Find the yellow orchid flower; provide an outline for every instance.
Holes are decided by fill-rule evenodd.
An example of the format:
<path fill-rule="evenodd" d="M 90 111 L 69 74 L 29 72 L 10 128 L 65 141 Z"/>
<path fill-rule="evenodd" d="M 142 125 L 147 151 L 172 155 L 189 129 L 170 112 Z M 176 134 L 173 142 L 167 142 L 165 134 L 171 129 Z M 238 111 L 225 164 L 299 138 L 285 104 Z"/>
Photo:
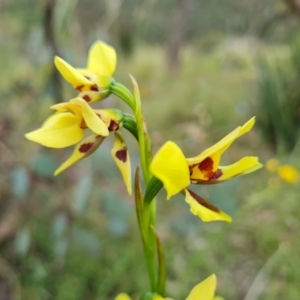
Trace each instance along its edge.
<path fill-rule="evenodd" d="M 117 57 L 114 48 L 101 41 L 97 41 L 90 48 L 88 57 L 87 68 L 83 69 L 75 68 L 59 57 L 55 56 L 54 62 L 57 68 L 66 81 L 72 84 L 74 88 L 80 92 L 79 97 L 90 103 L 105 98 L 108 93 L 108 89 L 111 82 L 111 78 L 116 69 Z"/>
<path fill-rule="evenodd" d="M 93 153 L 101 144 L 104 139 L 111 131 L 115 132 L 115 141 L 112 151 L 112 155 L 115 162 L 120 171 L 123 178 L 129 194 L 131 195 L 132 191 L 131 182 L 131 167 L 129 153 L 125 142 L 122 136 L 118 131 L 122 125 L 123 119 L 123 115 L 120 111 L 107 109 L 105 110 L 93 110 L 83 99 L 76 98 L 67 103 L 61 103 L 51 107 L 58 112 L 46 120 L 41 128 L 25 135 L 30 140 L 51 148 L 63 148 L 77 144 L 71 156 L 55 171 L 54 175 L 57 175 L 72 165 Z M 84 138 L 84 131 L 88 128 L 95 134 Z"/>
<path fill-rule="evenodd" d="M 214 296 L 216 288 L 217 282 L 216 276 L 217 275 L 213 274 L 207 278 L 203 281 L 196 285 L 191 291 L 186 300 L 222 300 L 222 298 L 220 297 L 216 297 Z"/>
<path fill-rule="evenodd" d="M 30 140 L 51 148 L 64 148 L 75 144 L 82 140 L 84 135 L 85 129 L 89 128 L 95 135 L 107 136 L 109 133 L 107 126 L 103 120 L 97 115 L 97 111 L 93 110 L 85 101 L 79 98 L 75 98 L 68 102 L 57 104 L 51 107 L 53 109 L 59 111 L 59 113 L 55 114 L 46 120 L 41 128 L 26 134 L 25 136 Z"/>
<path fill-rule="evenodd" d="M 214 296 L 216 288 L 217 282 L 217 280 L 215 274 L 213 274 L 195 286 L 185 300 L 223 300 L 223 298 Z M 117 300 L 131 300 L 131 299 L 127 294 L 123 293 L 121 293 L 114 299 Z M 170 298 L 163 298 L 162 296 L 155 294 L 154 296 L 153 294 L 151 300 L 173 300 Z M 148 296 L 147 299 L 151 299 Z M 144 298 L 139 298 L 142 299 Z"/>
<path fill-rule="evenodd" d="M 117 296 L 115 299 L 116 300 L 131 300 L 131 299 L 127 294 L 123 293 L 122 293 L 118 295 Z"/>
<path fill-rule="evenodd" d="M 289 183 L 293 184 L 298 182 L 299 178 L 299 174 L 298 170 L 294 167 L 286 164 L 287 165 L 283 165 L 278 168 L 278 175 L 284 180 Z"/>
<path fill-rule="evenodd" d="M 164 144 L 159 150 L 151 162 L 150 169 L 151 173 L 162 182 L 167 192 L 167 199 L 180 192 L 185 193 L 185 201 L 190 205 L 190 209 L 193 214 L 199 216 L 205 222 L 220 220 L 231 222 L 232 218 L 210 203 L 186 188 L 191 184 L 212 184 L 226 181 L 235 177 L 252 172 L 262 167 L 257 157 L 245 157 L 233 164 L 228 166 L 220 166 L 219 163 L 222 155 L 236 139 L 249 131 L 253 126 L 255 122 L 255 118 L 251 118 L 246 124 L 237 128 L 213 146 L 204 151 L 197 156 L 192 158 L 186 158 L 179 147 L 173 142 L 169 141 Z"/>

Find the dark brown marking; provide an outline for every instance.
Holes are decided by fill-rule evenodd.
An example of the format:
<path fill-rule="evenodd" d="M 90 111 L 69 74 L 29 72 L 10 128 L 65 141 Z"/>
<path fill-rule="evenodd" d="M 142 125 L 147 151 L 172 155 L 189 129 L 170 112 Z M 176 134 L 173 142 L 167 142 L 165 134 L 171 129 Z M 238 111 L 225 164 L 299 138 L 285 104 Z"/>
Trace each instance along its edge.
<path fill-rule="evenodd" d="M 90 77 L 86 76 L 83 76 L 88 80 L 90 80 Z"/>
<path fill-rule="evenodd" d="M 199 169 L 204 175 L 208 180 L 214 176 L 213 167 L 213 161 L 210 157 L 206 157 L 201 163 L 199 163 L 198 167 Z"/>
<path fill-rule="evenodd" d="M 77 86 L 76 89 L 77 90 L 81 92 L 84 86 L 85 85 L 79 85 L 81 86 Z"/>
<path fill-rule="evenodd" d="M 210 181 L 215 180 L 219 178 L 223 175 L 223 173 L 221 169 L 217 169 L 217 170 L 211 178 L 209 179 Z"/>
<path fill-rule="evenodd" d="M 101 115 L 98 113 L 95 114 L 102 120 Z"/>
<path fill-rule="evenodd" d="M 110 122 L 109 126 L 108 127 L 109 131 L 117 131 L 119 129 L 119 125 L 115 120 L 111 119 Z"/>
<path fill-rule="evenodd" d="M 213 160 L 209 157 L 208 157 L 202 161 L 202 162 L 198 164 L 194 164 L 189 166 L 190 174 L 190 179 L 192 183 L 201 184 L 208 184 L 208 182 L 212 181 L 211 184 L 223 175 L 223 173 L 221 169 L 217 169 L 216 172 L 213 172 Z M 204 174 L 205 178 L 206 179 L 202 180 L 196 178 L 192 178 L 194 166 L 195 167 L 197 166 L 198 167 L 200 171 Z"/>
<path fill-rule="evenodd" d="M 91 86 L 90 89 L 92 91 L 99 91 L 98 88 L 99 87 L 95 84 Z"/>
<path fill-rule="evenodd" d="M 196 201 L 201 205 L 215 212 L 220 212 L 220 210 L 215 206 L 203 198 L 192 191 L 190 190 L 188 190 L 189 192 Z"/>
<path fill-rule="evenodd" d="M 90 143 L 86 143 L 81 145 L 79 148 L 79 152 L 84 153 L 88 152 L 93 145 L 95 144 L 91 142 Z"/>
<path fill-rule="evenodd" d="M 82 97 L 86 102 L 90 102 L 91 101 L 91 97 L 89 95 L 85 95 Z"/>
<path fill-rule="evenodd" d="M 124 148 L 122 149 L 117 151 L 115 155 L 117 158 L 123 162 L 126 162 L 127 160 L 127 152 L 126 150 L 128 149 Z"/>

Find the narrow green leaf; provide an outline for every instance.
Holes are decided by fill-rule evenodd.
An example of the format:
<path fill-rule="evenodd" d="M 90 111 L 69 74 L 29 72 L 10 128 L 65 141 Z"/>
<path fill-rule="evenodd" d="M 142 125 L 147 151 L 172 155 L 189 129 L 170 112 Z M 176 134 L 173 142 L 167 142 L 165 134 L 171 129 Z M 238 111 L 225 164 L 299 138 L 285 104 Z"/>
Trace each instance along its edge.
<path fill-rule="evenodd" d="M 155 229 L 151 224 L 151 228 L 155 236 L 157 252 L 158 262 L 158 274 L 157 287 L 156 291 L 161 295 L 164 296 L 165 291 L 166 279 L 166 270 L 165 257 L 162 245 L 161 244 L 158 234 L 156 233 Z"/>
<path fill-rule="evenodd" d="M 135 201 L 136 213 L 141 233 L 143 238 L 145 237 L 145 230 L 143 222 L 143 198 L 140 181 L 140 168 L 141 167 L 137 166 L 135 176 Z"/>
<path fill-rule="evenodd" d="M 131 81 L 133 85 L 134 92 L 135 106 L 135 115 L 140 114 L 141 110 L 141 107 L 140 94 L 137 82 L 134 77 L 130 74 L 129 74 Z"/>

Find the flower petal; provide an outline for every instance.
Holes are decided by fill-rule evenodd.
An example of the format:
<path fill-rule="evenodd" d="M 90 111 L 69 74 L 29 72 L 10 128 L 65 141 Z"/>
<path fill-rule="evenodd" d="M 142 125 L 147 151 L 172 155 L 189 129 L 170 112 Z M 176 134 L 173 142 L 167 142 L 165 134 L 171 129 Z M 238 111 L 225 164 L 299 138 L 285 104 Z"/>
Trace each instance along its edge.
<path fill-rule="evenodd" d="M 281 165 L 278 170 L 278 174 L 281 178 L 289 183 L 294 183 L 298 182 L 299 178 L 299 173 L 297 169 L 290 165 Z"/>
<path fill-rule="evenodd" d="M 231 178 L 239 176 L 253 172 L 262 167 L 263 165 L 259 162 L 257 157 L 245 157 L 233 164 L 228 166 L 219 166 L 220 173 L 221 175 L 214 181 L 222 181 L 231 179 Z"/>
<path fill-rule="evenodd" d="M 69 102 L 63 102 L 51 106 L 50 108 L 57 111 L 58 112 L 63 112 L 68 111 L 75 115 L 78 119 L 78 121 L 79 127 L 81 123 L 83 118 L 82 115 L 82 110 L 80 106 L 73 104 Z"/>
<path fill-rule="evenodd" d="M 188 164 L 190 165 L 197 164 L 204 160 L 205 158 L 213 156 L 221 156 L 229 147 L 233 142 L 236 139 L 249 131 L 253 126 L 255 122 L 255 117 L 251 119 L 246 123 L 242 126 L 240 126 L 233 131 L 217 143 L 204 151 L 197 156 L 192 158 L 187 158 Z"/>
<path fill-rule="evenodd" d="M 116 53 L 114 48 L 101 41 L 96 41 L 91 47 L 89 53 L 88 62 L 88 66 L 87 66 L 90 71 L 106 76 L 111 77 L 115 71 L 116 67 L 117 58 Z"/>
<path fill-rule="evenodd" d="M 107 96 L 108 91 L 108 87 L 109 87 L 112 81 L 111 77 L 100 75 L 97 73 L 90 71 L 92 70 L 86 69 L 82 69 L 76 68 L 76 71 L 81 74 L 87 79 L 96 85 L 95 87 L 94 85 L 94 91 L 98 91 L 98 89 L 96 89 L 96 86 L 101 87 L 101 90 L 103 90 L 103 94 L 106 94 Z"/>
<path fill-rule="evenodd" d="M 219 220 L 223 221 L 232 222 L 232 218 L 225 213 L 220 210 L 209 202 L 201 197 L 190 190 L 186 189 L 185 192 L 186 196 L 185 200 L 190 206 L 190 210 L 192 214 L 199 216 L 202 221 L 205 222 L 217 221 Z"/>
<path fill-rule="evenodd" d="M 72 165 L 84 158 L 92 154 L 101 144 L 105 137 L 93 135 L 88 137 L 84 139 L 78 144 L 77 144 L 73 153 L 54 173 L 55 177 L 57 175 Z"/>
<path fill-rule="evenodd" d="M 126 144 L 121 134 L 117 132 L 115 132 L 115 139 L 113 148 L 111 151 L 112 156 L 115 162 L 121 173 L 129 194 L 130 196 L 132 193 L 131 172 L 131 166 L 129 154 Z"/>
<path fill-rule="evenodd" d="M 162 181 L 167 192 L 167 199 L 181 191 L 183 189 L 187 187 L 190 183 L 188 166 L 184 155 L 181 150 L 174 142 L 168 141 L 160 148 L 154 157 L 150 165 L 150 172 L 156 177 Z"/>
<path fill-rule="evenodd" d="M 61 113 L 59 114 L 55 114 L 46 120 L 42 127 L 42 128 L 26 134 L 25 137 L 30 140 L 38 143 L 47 147 L 54 148 L 64 148 L 75 144 L 82 140 L 85 131 L 78 126 L 78 118 L 70 113 Z"/>
<path fill-rule="evenodd" d="M 123 293 L 122 293 L 118 295 L 117 295 L 115 299 L 116 300 L 131 300 L 131 299 L 127 294 Z"/>
<path fill-rule="evenodd" d="M 54 62 L 57 68 L 61 74 L 65 79 L 67 81 L 72 84 L 74 88 L 80 91 L 93 90 L 93 86 L 95 90 L 96 89 L 95 84 L 89 80 L 69 64 L 65 61 L 59 57 L 55 56 Z"/>
<path fill-rule="evenodd" d="M 80 106 L 82 110 L 82 115 L 85 122 L 89 129 L 93 132 L 98 135 L 104 136 L 108 136 L 109 134 L 108 128 L 105 124 L 92 108 L 91 108 L 87 102 L 80 98 L 70 99 L 70 103 Z"/>
<path fill-rule="evenodd" d="M 213 300 L 216 287 L 217 281 L 215 274 L 213 274 L 211 275 L 203 281 L 196 285 L 191 291 L 186 300 Z"/>

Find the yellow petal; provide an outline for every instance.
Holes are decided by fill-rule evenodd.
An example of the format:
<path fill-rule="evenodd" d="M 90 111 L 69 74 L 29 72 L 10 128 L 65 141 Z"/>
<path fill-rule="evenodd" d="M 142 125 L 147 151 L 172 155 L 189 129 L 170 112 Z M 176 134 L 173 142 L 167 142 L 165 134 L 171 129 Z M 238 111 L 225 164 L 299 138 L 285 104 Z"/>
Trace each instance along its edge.
<path fill-rule="evenodd" d="M 116 300 L 131 300 L 131 299 L 127 294 L 123 293 L 122 293 L 118 295 L 117 296 L 115 299 Z"/>
<path fill-rule="evenodd" d="M 281 165 L 278 170 L 278 174 L 281 178 L 290 183 L 294 183 L 298 182 L 299 178 L 299 173 L 297 169 L 292 166 L 288 165 Z"/>
<path fill-rule="evenodd" d="M 213 274 L 211 275 L 203 281 L 196 285 L 192 290 L 186 299 L 187 300 L 213 300 L 216 287 L 217 281 L 215 274 Z"/>
<path fill-rule="evenodd" d="M 232 218 L 225 213 L 220 210 L 209 202 L 204 199 L 198 195 L 191 191 L 186 189 L 185 192 L 186 196 L 185 200 L 190 206 L 190 210 L 192 214 L 199 216 L 202 221 L 204 222 L 219 221 L 217 220 L 223 221 L 232 222 Z"/>
<path fill-rule="evenodd" d="M 176 194 L 186 187 L 190 184 L 189 173 L 189 169 L 184 155 L 181 150 L 174 142 L 168 141 L 160 148 L 154 157 L 150 165 L 150 172 L 156 177 L 162 181 L 167 192 L 167 199 Z"/>
<path fill-rule="evenodd" d="M 239 176 L 253 172 L 262 167 L 263 165 L 259 162 L 257 157 L 245 157 L 233 164 L 228 166 L 219 166 L 220 174 L 221 174 L 218 179 L 215 180 L 217 181 L 221 181 L 231 179 L 231 178 Z"/>
<path fill-rule="evenodd" d="M 93 132 L 98 135 L 104 136 L 108 136 L 109 134 L 108 128 L 105 124 L 92 108 L 91 108 L 87 102 L 80 98 L 76 98 L 71 100 L 70 99 L 70 103 L 80 106 L 82 109 L 82 115 L 85 122 L 88 128 Z"/>
<path fill-rule="evenodd" d="M 80 106 L 73 104 L 69 102 L 63 102 L 51 106 L 51 109 L 56 110 L 59 112 L 63 112 L 68 111 L 75 115 L 78 119 L 78 120 L 79 127 L 83 119 L 82 114 L 82 109 Z"/>
<path fill-rule="evenodd" d="M 25 137 L 30 140 L 51 148 L 62 148 L 70 146 L 75 144 L 82 140 L 84 133 L 83 129 L 79 128 L 78 123 L 78 118 L 70 113 L 62 113 L 60 114 L 56 114 L 47 119 L 41 128 L 32 132 L 26 134 Z"/>
<path fill-rule="evenodd" d="M 101 136 L 97 136 L 93 135 L 88 137 L 84 139 L 78 144 L 77 144 L 73 153 L 54 173 L 55 177 L 57 175 L 72 165 L 84 158 L 92 154 L 100 145 L 104 139 L 105 138 Z"/>
<path fill-rule="evenodd" d="M 107 88 L 109 87 L 112 81 L 111 77 L 100 75 L 99 74 L 87 69 L 80 69 L 76 68 L 75 70 L 79 73 L 81 74 L 87 79 L 91 82 L 94 83 L 94 90 L 92 89 L 90 90 L 95 91 L 95 90 L 98 91 L 99 92 L 97 88 L 95 87 L 101 87 L 101 92 L 104 88 L 104 91 L 107 95 L 108 90 Z"/>
<path fill-rule="evenodd" d="M 89 53 L 88 62 L 88 66 L 87 66 L 90 71 L 106 76 L 111 77 L 115 71 L 116 67 L 117 58 L 116 53 L 114 48 L 101 41 L 96 41 L 91 47 Z"/>
<path fill-rule="evenodd" d="M 115 162 L 121 173 L 129 194 L 130 196 L 132 193 L 131 172 L 131 166 L 129 154 L 127 147 L 123 138 L 121 134 L 117 132 L 115 132 L 115 139 L 113 148 L 111 151 L 112 156 Z"/>
<path fill-rule="evenodd" d="M 57 68 L 61 74 L 65 79 L 67 81 L 72 84 L 74 88 L 80 91 L 90 90 L 93 85 L 93 83 L 84 76 L 69 64 L 59 57 L 56 56 L 54 61 Z"/>
<path fill-rule="evenodd" d="M 251 119 L 246 123 L 242 126 L 240 126 L 233 131 L 217 143 L 204 151 L 197 156 L 192 158 L 187 158 L 188 164 L 191 165 L 196 164 L 204 160 L 205 158 L 210 157 L 213 155 L 217 155 L 221 156 L 230 146 L 234 141 L 236 139 L 249 131 L 253 126 L 255 122 L 255 118 L 254 117 Z"/>

